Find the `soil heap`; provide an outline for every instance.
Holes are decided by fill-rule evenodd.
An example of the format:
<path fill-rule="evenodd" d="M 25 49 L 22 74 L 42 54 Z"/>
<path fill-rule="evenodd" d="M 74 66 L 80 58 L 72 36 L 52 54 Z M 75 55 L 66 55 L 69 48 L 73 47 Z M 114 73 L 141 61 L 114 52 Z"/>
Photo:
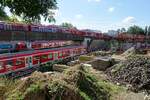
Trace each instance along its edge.
<path fill-rule="evenodd" d="M 106 85 L 104 85 L 108 83 L 102 81 L 98 81 L 98 79 L 93 75 L 95 74 L 91 74 L 90 71 L 89 67 L 81 65 L 77 66 L 75 66 L 68 69 L 61 73 L 46 73 L 36 72 L 34 73 L 30 76 L 22 80 L 19 80 L 15 86 L 12 90 L 8 92 L 8 91 L 4 94 L 3 95 L 3 99 L 6 100 L 50 100 L 109 100 L 110 98 L 110 92 L 113 86 Z"/>
<path fill-rule="evenodd" d="M 132 89 L 137 91 L 140 90 L 150 90 L 150 57 L 146 56 L 138 55 L 132 55 L 131 57 L 131 55 L 126 59 L 128 60 L 123 61 L 118 64 L 114 65 L 114 66 L 107 70 L 107 72 L 110 77 L 110 79 L 114 81 L 115 82 L 117 82 L 128 85 L 132 85 L 131 86 Z"/>

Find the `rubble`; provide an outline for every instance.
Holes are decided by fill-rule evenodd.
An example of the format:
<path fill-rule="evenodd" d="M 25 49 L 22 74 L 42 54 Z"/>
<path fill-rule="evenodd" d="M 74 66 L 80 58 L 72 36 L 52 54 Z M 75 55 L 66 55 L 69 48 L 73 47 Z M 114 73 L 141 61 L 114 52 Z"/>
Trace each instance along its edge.
<path fill-rule="evenodd" d="M 122 54 L 120 55 L 123 56 L 127 57 L 135 54 L 136 54 L 136 51 L 134 47 L 132 47 L 127 50 Z"/>
<path fill-rule="evenodd" d="M 139 55 L 131 55 L 133 56 L 129 55 L 131 56 L 126 59 L 128 60 L 123 61 L 118 64 L 115 65 L 109 69 L 107 71 L 108 74 L 114 82 L 118 82 L 124 84 L 128 84 L 132 85 L 131 89 L 135 91 L 144 90 L 150 90 L 150 57 Z"/>
<path fill-rule="evenodd" d="M 54 64 L 53 67 L 53 71 L 62 72 L 66 69 L 70 67 L 66 65 L 56 64 Z"/>

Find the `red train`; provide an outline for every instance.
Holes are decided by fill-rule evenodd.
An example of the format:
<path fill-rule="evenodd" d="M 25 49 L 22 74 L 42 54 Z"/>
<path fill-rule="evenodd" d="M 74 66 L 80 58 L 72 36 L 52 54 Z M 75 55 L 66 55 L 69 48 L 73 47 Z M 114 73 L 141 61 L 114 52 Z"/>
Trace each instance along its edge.
<path fill-rule="evenodd" d="M 66 46 L 75 45 L 77 44 L 80 45 L 80 43 L 76 43 L 72 41 L 67 41 L 55 40 L 53 41 L 38 41 L 30 42 L 20 41 L 6 42 L 0 42 L 0 53 L 4 53 L 18 51 L 29 50 L 33 49 L 32 50 L 42 49 L 51 48 L 62 47 Z"/>
<path fill-rule="evenodd" d="M 36 68 L 34 69 L 38 68 L 39 65 L 44 64 L 50 62 L 52 62 L 64 59 L 71 57 L 75 57 L 75 56 L 84 54 L 86 51 L 85 47 L 83 46 L 72 46 L 74 47 L 69 47 L 59 48 L 48 50 L 36 50 L 34 51 L 24 52 L 24 54 L 19 54 L 19 53 L 7 55 L 1 55 L 0 58 L 0 75 L 9 75 L 17 77 L 17 76 L 21 76 L 22 73 L 26 74 L 31 72 L 31 69 Z"/>
<path fill-rule="evenodd" d="M 107 40 L 116 39 L 120 41 L 133 41 L 142 42 L 146 39 L 149 40 L 150 38 L 150 36 L 147 37 L 143 35 L 134 35 L 130 34 L 122 33 L 119 34 L 114 37 L 110 36 L 106 34 L 103 34 L 100 32 L 95 31 L 91 30 L 79 30 L 75 28 L 65 28 L 60 26 L 54 25 L 45 26 L 43 25 L 31 25 L 16 23 L 10 23 L 0 22 L 0 30 L 11 31 L 20 31 L 35 32 L 41 32 L 45 33 L 43 32 L 52 33 L 61 33 L 59 34 L 64 33 L 73 34 L 84 37 L 90 37 L 98 39 Z"/>
<path fill-rule="evenodd" d="M 125 41 L 134 42 L 132 41 L 137 42 L 144 42 L 145 40 L 149 40 L 150 38 L 149 36 L 141 35 L 131 34 L 123 33 L 119 33 L 115 38 L 120 41 Z"/>
<path fill-rule="evenodd" d="M 84 36 L 98 38 L 102 39 L 106 38 L 110 38 L 111 37 L 107 35 L 103 35 L 101 32 L 97 32 L 85 30 L 79 30 L 75 28 L 65 28 L 60 26 L 54 25 L 45 26 L 43 25 L 31 25 L 16 23 L 10 23 L 0 22 L 0 30 L 13 31 L 22 31 L 37 32 L 42 32 L 57 33 L 65 33 L 78 35 L 80 36 Z"/>
<path fill-rule="evenodd" d="M 74 41 L 60 41 L 56 40 L 54 41 L 40 41 L 32 42 L 31 44 L 31 48 L 34 49 L 39 49 L 52 48 L 60 47 L 73 45 L 78 44 L 73 42 Z"/>

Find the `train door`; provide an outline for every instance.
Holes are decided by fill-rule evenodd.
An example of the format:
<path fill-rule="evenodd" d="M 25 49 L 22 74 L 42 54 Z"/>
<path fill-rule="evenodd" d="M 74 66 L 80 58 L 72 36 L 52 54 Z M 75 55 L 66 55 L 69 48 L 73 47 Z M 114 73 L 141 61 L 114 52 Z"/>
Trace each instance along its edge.
<path fill-rule="evenodd" d="M 28 56 L 30 57 L 26 57 L 26 67 L 27 67 L 31 68 L 32 66 L 32 56 Z"/>
<path fill-rule="evenodd" d="M 28 49 L 32 49 L 32 42 L 26 42 L 27 47 Z"/>
<path fill-rule="evenodd" d="M 73 55 L 73 50 L 71 48 L 70 51 L 70 55 L 71 57 L 75 55 Z"/>

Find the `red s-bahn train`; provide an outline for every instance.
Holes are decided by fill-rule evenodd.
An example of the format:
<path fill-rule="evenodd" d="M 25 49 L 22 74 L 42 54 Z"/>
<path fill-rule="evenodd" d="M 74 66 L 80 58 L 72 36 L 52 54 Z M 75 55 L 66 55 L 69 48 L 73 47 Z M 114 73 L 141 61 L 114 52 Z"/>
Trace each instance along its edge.
<path fill-rule="evenodd" d="M 31 73 L 34 68 L 34 70 L 38 68 L 39 68 L 40 65 L 43 64 L 50 62 L 58 61 L 64 59 L 68 58 L 72 58 L 78 55 L 82 55 L 82 54 L 86 53 L 86 50 L 84 46 L 74 46 L 70 47 L 56 48 L 53 49 L 45 50 L 43 50 L 27 51 L 22 54 L 22 53 L 11 54 L 7 55 L 7 54 L 0 55 L 0 76 L 3 75 L 7 75 L 12 77 L 16 77 L 21 76 L 25 74 Z"/>
<path fill-rule="evenodd" d="M 77 45 L 77 44 L 80 45 L 80 43 L 76 43 L 72 41 L 66 41 L 54 40 L 52 41 L 38 41 L 30 42 L 20 41 L 4 42 L 0 42 L 0 53 L 16 52 L 17 51 L 32 50 L 44 49 L 49 48 L 64 47 L 64 46 Z"/>
<path fill-rule="evenodd" d="M 0 22 L 0 30 L 11 31 L 18 31 L 33 32 L 41 32 L 45 33 L 43 32 L 54 33 L 61 33 L 59 34 L 64 33 L 72 34 L 80 36 L 92 37 L 100 39 L 111 39 L 111 36 L 105 35 L 100 32 L 97 32 L 85 30 L 79 30 L 75 28 L 65 28 L 60 26 L 54 25 L 45 26 L 43 25 L 31 25 L 16 23 L 12 23 Z"/>
<path fill-rule="evenodd" d="M 120 33 L 114 37 L 110 36 L 106 34 L 103 34 L 100 32 L 95 31 L 91 30 L 79 30 L 75 28 L 66 28 L 56 25 L 51 25 L 47 26 L 41 25 L 35 25 L 31 24 L 33 25 L 24 24 L 16 23 L 12 23 L 0 22 L 0 30 L 9 31 L 17 31 L 34 32 L 40 32 L 45 33 L 43 32 L 52 33 L 61 33 L 59 34 L 64 33 L 73 34 L 83 37 L 88 37 L 93 38 L 93 37 L 97 39 L 108 40 L 115 39 L 121 41 L 132 41 L 143 42 L 147 39 L 148 41 L 150 38 L 150 36 L 130 34 L 124 33 Z"/>

